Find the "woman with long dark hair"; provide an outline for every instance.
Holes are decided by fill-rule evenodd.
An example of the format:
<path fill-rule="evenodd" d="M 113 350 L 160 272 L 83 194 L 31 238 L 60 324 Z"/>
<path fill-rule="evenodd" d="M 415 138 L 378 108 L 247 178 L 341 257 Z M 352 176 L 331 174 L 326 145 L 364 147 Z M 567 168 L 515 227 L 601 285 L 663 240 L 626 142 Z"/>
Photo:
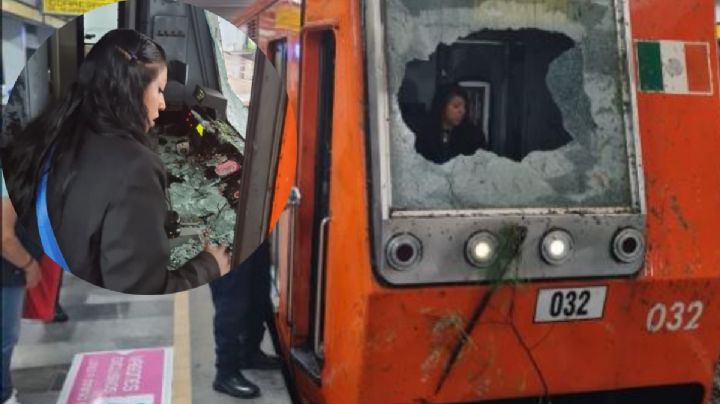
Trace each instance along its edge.
<path fill-rule="evenodd" d="M 159 157 L 149 146 L 148 132 L 165 106 L 163 92 L 167 82 L 167 64 L 164 50 L 149 38 L 133 30 L 119 29 L 108 33 L 95 44 L 80 67 L 77 81 L 59 103 L 32 122 L 2 149 L 2 159 L 10 194 L 21 222 L 35 233 L 49 256 L 77 276 L 96 285 L 124 293 L 157 294 L 185 290 L 208 282 L 229 271 L 229 258 L 225 247 L 207 245 L 204 251 L 177 270 L 168 271 L 169 247 L 164 225 L 167 214 L 165 170 Z"/>
<path fill-rule="evenodd" d="M 468 94 L 457 84 L 441 88 L 437 91 L 432 103 L 430 118 L 430 122 L 425 126 L 426 130 L 417 134 L 415 146 L 417 151 L 425 158 L 435 163 L 442 164 L 459 155 L 473 155 L 478 149 L 486 147 L 484 133 L 470 122 L 467 111 L 469 104 Z"/>

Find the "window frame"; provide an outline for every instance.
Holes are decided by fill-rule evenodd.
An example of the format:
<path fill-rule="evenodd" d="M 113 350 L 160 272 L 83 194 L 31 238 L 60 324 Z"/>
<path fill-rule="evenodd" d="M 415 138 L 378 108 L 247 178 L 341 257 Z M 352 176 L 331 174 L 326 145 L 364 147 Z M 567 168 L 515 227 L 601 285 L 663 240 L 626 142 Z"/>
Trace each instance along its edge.
<path fill-rule="evenodd" d="M 376 2 L 368 1 L 363 5 L 365 18 L 364 25 L 368 94 L 372 94 L 368 101 L 368 132 L 373 181 L 377 183 L 372 192 L 371 199 L 379 201 L 382 219 L 386 220 L 392 217 L 449 217 L 515 215 L 545 215 L 574 213 L 578 212 L 603 215 L 628 213 L 645 214 L 646 209 L 637 105 L 637 88 L 634 61 L 629 50 L 633 49 L 629 17 L 630 13 L 628 0 L 610 0 L 614 5 L 621 78 L 619 82 L 622 88 L 623 105 L 621 111 L 624 124 L 628 167 L 628 174 L 631 197 L 629 206 L 587 207 L 583 206 L 561 207 L 555 206 L 524 208 L 494 208 L 466 209 L 392 210 L 393 189 L 390 156 L 390 106 L 392 101 L 388 89 L 388 73 L 387 44 L 385 38 L 385 6 Z"/>

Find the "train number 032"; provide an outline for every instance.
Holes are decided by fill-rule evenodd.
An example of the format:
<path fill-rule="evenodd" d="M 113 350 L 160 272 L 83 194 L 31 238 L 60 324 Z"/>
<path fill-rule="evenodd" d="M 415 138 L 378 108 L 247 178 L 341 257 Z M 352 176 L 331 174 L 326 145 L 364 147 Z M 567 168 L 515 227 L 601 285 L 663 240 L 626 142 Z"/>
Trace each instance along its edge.
<path fill-rule="evenodd" d="M 703 312 L 704 305 L 702 301 L 694 301 L 688 304 L 678 301 L 668 306 L 662 303 L 656 303 L 648 312 L 646 322 L 646 327 L 649 332 L 654 333 L 665 329 L 672 332 L 680 330 L 695 330 L 699 328 L 699 322 Z"/>
<path fill-rule="evenodd" d="M 552 295 L 550 309 L 550 315 L 554 317 L 558 317 L 562 315 L 567 316 L 586 316 L 588 313 L 587 306 L 591 296 L 589 291 L 585 290 L 581 291 L 570 290 L 565 292 L 561 291 L 557 291 Z"/>

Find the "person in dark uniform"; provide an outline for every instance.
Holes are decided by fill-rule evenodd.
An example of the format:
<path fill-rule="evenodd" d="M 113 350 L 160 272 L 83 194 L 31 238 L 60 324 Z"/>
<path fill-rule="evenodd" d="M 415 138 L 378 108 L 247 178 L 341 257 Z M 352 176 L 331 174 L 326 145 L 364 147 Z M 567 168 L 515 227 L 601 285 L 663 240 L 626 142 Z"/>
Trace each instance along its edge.
<path fill-rule="evenodd" d="M 214 389 L 223 393 L 242 398 L 252 398 L 260 395 L 260 388 L 243 376 L 241 369 L 279 369 L 282 363 L 278 357 L 266 355 L 260 348 L 265 331 L 264 322 L 271 321 L 273 312 L 270 297 L 270 255 L 269 242 L 265 241 L 242 263 L 234 268 L 226 275 L 209 283 L 215 308 L 214 325 L 214 336 L 216 348 L 216 377 L 213 384 Z"/>
<path fill-rule="evenodd" d="M 441 88 L 436 94 L 433 100 L 430 117 L 430 122 L 417 134 L 415 146 L 418 153 L 427 159 L 438 164 L 444 163 L 461 154 L 466 155 L 472 155 L 479 149 L 486 148 L 485 137 L 482 131 L 470 122 L 467 111 L 469 104 L 469 99 L 466 93 L 460 86 L 454 85 Z"/>
<path fill-rule="evenodd" d="M 165 53 L 161 46 L 148 37 L 134 30 L 118 29 L 107 33 L 95 44 L 80 67 L 78 80 L 56 106 L 45 112 L 3 146 L 2 155 L 8 187 L 20 221 L 42 245 L 46 254 L 65 269 L 94 285 L 125 293 L 142 294 L 172 293 L 205 284 L 230 270 L 229 257 L 225 246 L 207 245 L 203 251 L 175 271 L 168 270 L 169 244 L 165 230 L 168 208 L 166 195 L 167 177 L 159 156 L 152 148 L 148 133 L 165 107 L 164 90 L 167 83 L 167 66 Z"/>

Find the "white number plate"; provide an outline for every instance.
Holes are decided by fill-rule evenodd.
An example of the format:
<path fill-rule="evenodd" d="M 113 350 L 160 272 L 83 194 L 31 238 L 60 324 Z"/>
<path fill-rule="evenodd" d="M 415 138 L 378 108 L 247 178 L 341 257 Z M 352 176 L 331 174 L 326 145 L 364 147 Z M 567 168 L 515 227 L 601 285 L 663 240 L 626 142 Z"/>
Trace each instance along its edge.
<path fill-rule="evenodd" d="M 601 286 L 597 287 L 574 288 L 552 289 L 541 289 L 538 295 L 535 313 L 535 322 L 553 322 L 595 319 L 602 318 L 607 290 L 607 286 Z"/>

